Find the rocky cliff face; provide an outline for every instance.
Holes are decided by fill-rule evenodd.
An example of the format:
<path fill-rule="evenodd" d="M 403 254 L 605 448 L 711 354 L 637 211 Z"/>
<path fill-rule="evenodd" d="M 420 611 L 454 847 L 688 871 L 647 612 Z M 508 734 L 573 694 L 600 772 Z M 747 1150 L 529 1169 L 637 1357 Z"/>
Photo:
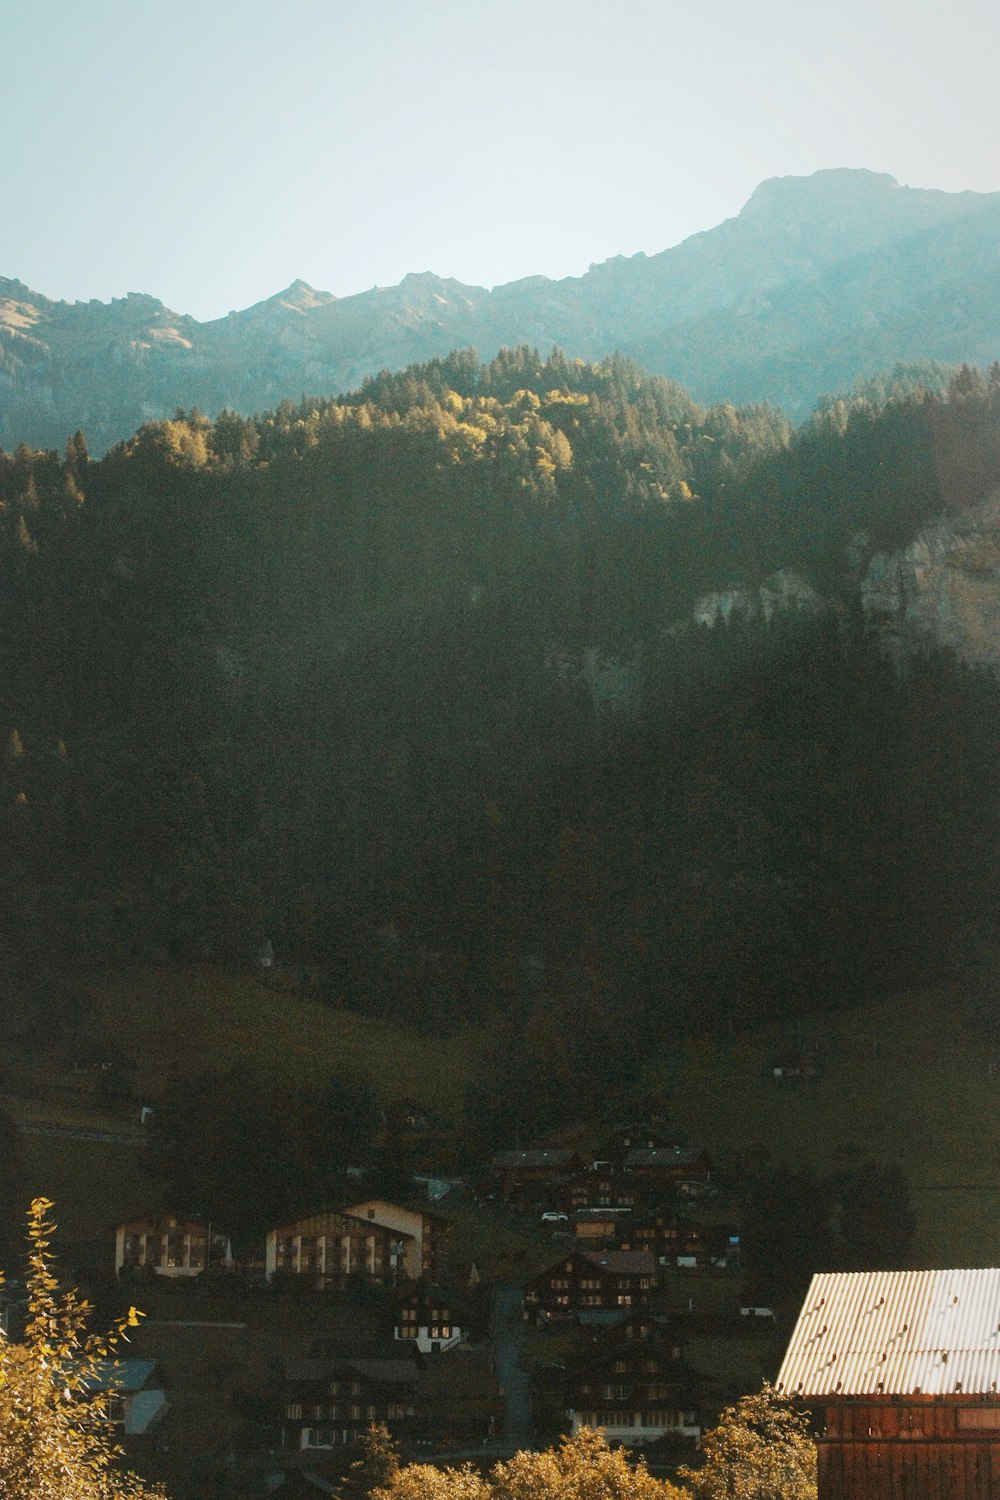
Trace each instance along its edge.
<path fill-rule="evenodd" d="M 17 281 L 0 280 L 0 444 L 58 446 L 80 426 L 97 453 L 150 417 L 197 405 L 211 416 L 226 406 L 247 413 L 273 407 L 284 397 L 345 391 L 381 368 L 396 369 L 471 345 L 487 360 L 502 346 L 559 344 L 572 357 L 596 358 L 620 349 L 653 371 L 680 380 L 698 400 L 771 401 L 803 416 L 820 393 L 848 387 L 856 378 L 914 358 L 986 363 L 1000 355 L 1000 194 L 946 193 L 901 187 L 886 175 L 844 169 L 770 181 L 760 186 L 739 215 L 658 255 L 613 259 L 574 279 L 527 278 L 489 291 L 425 273 L 407 276 L 400 285 L 339 299 L 299 282 L 254 307 L 205 324 L 173 312 L 151 297 L 131 294 L 110 304 L 54 302 Z"/>
<path fill-rule="evenodd" d="M 1000 668 L 1000 487 L 966 515 L 944 519 L 926 528 L 905 550 L 892 554 L 878 554 L 871 559 L 862 583 L 862 600 L 866 613 L 880 626 L 891 649 L 900 657 L 921 646 L 936 645 L 951 648 L 968 663 Z"/>

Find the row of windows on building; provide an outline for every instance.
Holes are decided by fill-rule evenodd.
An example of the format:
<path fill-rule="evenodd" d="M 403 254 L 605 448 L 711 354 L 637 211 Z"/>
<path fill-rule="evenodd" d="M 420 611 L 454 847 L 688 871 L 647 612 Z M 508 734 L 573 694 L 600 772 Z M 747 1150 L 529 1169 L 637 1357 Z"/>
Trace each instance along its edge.
<path fill-rule="evenodd" d="M 576 1299 L 579 1306 L 598 1308 L 603 1307 L 607 1300 L 601 1293 L 584 1293 Z M 624 1308 L 633 1306 L 633 1296 L 628 1293 L 619 1293 L 614 1298 L 612 1305 Z M 571 1296 L 567 1293 L 559 1293 L 552 1300 L 556 1306 L 569 1308 L 571 1304 Z"/>
<path fill-rule="evenodd" d="M 630 1387 L 626 1385 L 605 1384 L 596 1388 L 585 1384 L 580 1387 L 580 1396 L 596 1396 L 603 1399 L 614 1400 L 626 1400 L 630 1393 Z M 668 1399 L 676 1387 L 666 1383 L 652 1383 L 645 1386 L 643 1391 L 637 1392 L 641 1399 L 652 1401 Z"/>
<path fill-rule="evenodd" d="M 695 1412 L 679 1412 L 675 1410 L 641 1411 L 637 1412 L 617 1410 L 584 1410 L 581 1415 L 583 1425 L 596 1428 L 617 1429 L 677 1428 L 694 1424 L 698 1418 Z"/>
<path fill-rule="evenodd" d="M 302 1402 L 289 1402 L 286 1407 L 286 1419 L 293 1421 L 308 1419 L 323 1421 L 350 1420 L 356 1422 L 364 1420 L 370 1423 L 380 1420 L 377 1408 L 374 1404 L 365 1405 L 358 1403 L 344 1404 L 342 1409 L 340 1403 L 326 1404 L 322 1403 L 310 1404 L 307 1409 Z M 408 1409 L 405 1403 L 389 1403 L 384 1415 L 387 1420 L 401 1420 L 408 1415 Z"/>

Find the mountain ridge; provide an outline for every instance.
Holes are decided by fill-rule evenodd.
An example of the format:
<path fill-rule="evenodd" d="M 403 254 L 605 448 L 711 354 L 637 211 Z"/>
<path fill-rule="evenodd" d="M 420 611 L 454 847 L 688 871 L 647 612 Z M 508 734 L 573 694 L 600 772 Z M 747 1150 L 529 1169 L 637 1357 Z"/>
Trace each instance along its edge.
<path fill-rule="evenodd" d="M 865 168 L 830 168 L 805 177 L 776 177 L 759 184 L 739 214 L 655 254 L 609 258 L 575 278 L 526 277 L 488 289 L 426 271 L 408 273 L 399 284 L 341 297 L 298 279 L 259 303 L 205 323 L 174 311 L 150 294 L 133 292 L 107 303 L 54 301 L 15 278 L 0 278 L 0 444 L 57 445 L 82 425 L 97 450 L 119 440 L 148 418 L 195 405 L 214 415 L 227 406 L 248 414 L 308 389 L 324 393 L 351 389 L 382 368 L 397 369 L 468 346 L 488 358 L 504 345 L 561 346 L 572 356 L 593 360 L 620 349 L 656 372 L 682 381 L 698 399 L 778 403 L 802 417 L 820 395 L 906 358 L 989 361 L 1000 348 L 1000 194 L 914 189 Z"/>

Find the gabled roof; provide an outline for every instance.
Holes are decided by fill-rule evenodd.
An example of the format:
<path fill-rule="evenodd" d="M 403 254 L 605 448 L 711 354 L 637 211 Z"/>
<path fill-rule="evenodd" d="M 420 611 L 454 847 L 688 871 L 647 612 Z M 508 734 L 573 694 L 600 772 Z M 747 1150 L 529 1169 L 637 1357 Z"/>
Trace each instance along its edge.
<path fill-rule="evenodd" d="M 665 1147 L 634 1148 L 627 1153 L 624 1164 L 628 1168 L 647 1166 L 664 1166 L 687 1167 L 698 1165 L 706 1159 L 706 1154 L 703 1148 L 691 1147 Z"/>
<path fill-rule="evenodd" d="M 397 1213 L 403 1212 L 448 1226 L 452 1222 L 447 1216 L 432 1210 L 423 1201 L 417 1204 L 379 1197 L 371 1197 L 349 1206 L 343 1213 L 353 1217 L 361 1218 L 364 1210 L 363 1222 L 379 1224 L 379 1219 L 367 1219 L 367 1210 L 371 1208 L 380 1209 L 387 1209 Z"/>
<path fill-rule="evenodd" d="M 501 1171 L 545 1167 L 556 1169 L 568 1167 L 580 1161 L 579 1152 L 563 1148 L 548 1149 L 514 1150 L 497 1153 L 492 1159 L 490 1164 L 493 1169 Z"/>
<path fill-rule="evenodd" d="M 787 1395 L 817 1396 L 997 1394 L 1000 1390 L 1000 1269 L 957 1269 L 910 1272 L 825 1273 L 814 1276 L 776 1381 L 776 1388 Z"/>
<path fill-rule="evenodd" d="M 309 1357 L 287 1359 L 284 1364 L 284 1377 L 286 1381 L 310 1383 L 327 1380 L 345 1372 L 354 1372 L 375 1383 L 388 1384 L 417 1384 L 421 1373 L 414 1360 L 405 1358 L 387 1359 L 328 1359 Z"/>
<path fill-rule="evenodd" d="M 372 1220 L 361 1217 L 353 1211 L 344 1210 L 322 1209 L 280 1226 L 274 1227 L 269 1231 L 280 1238 L 291 1237 L 300 1233 L 313 1234 L 343 1232 L 348 1229 L 367 1234 L 374 1229 L 382 1229 L 399 1239 L 415 1240 L 415 1236 L 406 1231 L 389 1228 L 376 1219 Z"/>
<path fill-rule="evenodd" d="M 652 1274 L 656 1268 L 656 1259 L 651 1253 L 642 1251 L 633 1252 L 609 1250 L 605 1252 L 595 1251 L 582 1251 L 582 1258 L 594 1265 L 617 1274 Z"/>
<path fill-rule="evenodd" d="M 86 1381 L 88 1389 L 98 1391 L 115 1391 L 126 1394 L 140 1391 L 157 1369 L 157 1360 L 148 1358 L 116 1358 L 112 1356 L 101 1360 L 95 1370 L 93 1378 Z"/>

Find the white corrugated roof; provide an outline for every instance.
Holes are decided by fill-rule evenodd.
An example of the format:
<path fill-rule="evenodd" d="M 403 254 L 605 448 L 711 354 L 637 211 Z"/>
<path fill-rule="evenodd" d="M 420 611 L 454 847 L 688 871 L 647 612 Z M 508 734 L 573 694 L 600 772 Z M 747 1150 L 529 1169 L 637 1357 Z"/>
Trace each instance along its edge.
<path fill-rule="evenodd" d="M 982 1394 L 1000 1393 L 1000 1269 L 957 1269 L 908 1272 L 823 1273 L 814 1276 L 776 1381 L 777 1389 L 787 1395 Z"/>

